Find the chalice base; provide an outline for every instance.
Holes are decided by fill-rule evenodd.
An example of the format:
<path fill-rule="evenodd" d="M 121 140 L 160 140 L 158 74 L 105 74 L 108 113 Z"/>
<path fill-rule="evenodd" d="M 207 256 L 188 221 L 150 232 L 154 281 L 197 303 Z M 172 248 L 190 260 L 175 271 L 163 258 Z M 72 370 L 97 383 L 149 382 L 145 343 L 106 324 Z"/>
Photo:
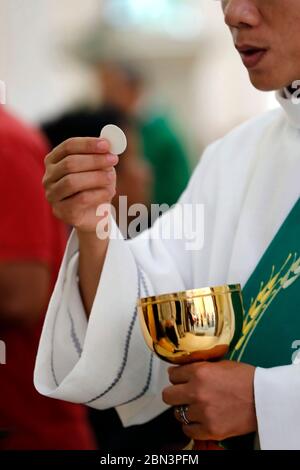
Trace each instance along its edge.
<path fill-rule="evenodd" d="M 221 447 L 217 441 L 205 441 L 195 440 L 191 440 L 190 443 L 182 450 L 199 450 L 203 451 L 218 450 L 226 450 L 222 447 Z"/>

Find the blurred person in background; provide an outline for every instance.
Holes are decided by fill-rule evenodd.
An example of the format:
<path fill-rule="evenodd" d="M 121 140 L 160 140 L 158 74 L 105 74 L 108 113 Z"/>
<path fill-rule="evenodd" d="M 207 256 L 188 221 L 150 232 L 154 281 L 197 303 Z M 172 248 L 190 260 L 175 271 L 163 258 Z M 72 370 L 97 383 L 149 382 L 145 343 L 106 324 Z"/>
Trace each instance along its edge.
<path fill-rule="evenodd" d="M 103 102 L 107 104 L 111 104 L 138 118 L 140 132 L 146 157 L 152 166 L 154 173 L 154 183 L 152 195 L 152 202 L 158 204 L 166 204 L 171 205 L 175 204 L 186 187 L 190 176 L 189 161 L 183 142 L 167 117 L 146 105 L 143 101 L 146 89 L 145 79 L 136 66 L 119 61 L 100 61 L 95 66 L 95 72 L 98 80 Z"/>
<path fill-rule="evenodd" d="M 31 449 L 95 449 L 94 441 L 86 416 L 86 409 L 81 406 L 59 401 L 50 400 L 38 394 L 33 385 L 33 373 L 35 358 L 45 311 L 56 280 L 66 241 L 66 226 L 56 219 L 45 199 L 42 187 L 42 180 L 44 169 L 44 157 L 48 150 L 47 144 L 38 132 L 30 128 L 8 113 L 1 104 L 0 109 L 0 193 L 1 197 L 0 216 L 0 339 L 5 342 L 7 354 L 6 364 L 0 366 L 0 427 L 1 433 L 0 450 Z"/>
<path fill-rule="evenodd" d="M 151 89 L 147 74 L 140 65 L 128 57 L 128 52 L 121 39 L 117 37 L 115 29 L 104 22 L 91 26 L 89 32 L 76 43 L 71 46 L 71 54 L 83 64 L 90 68 L 93 73 L 96 85 L 96 98 L 103 106 L 112 106 L 135 118 L 138 124 L 144 154 L 153 169 L 153 184 L 151 194 L 151 202 L 157 204 L 166 204 L 171 205 L 175 204 L 186 187 L 190 176 L 190 160 L 183 140 L 180 134 L 176 120 L 171 119 L 154 104 L 148 93 Z"/>

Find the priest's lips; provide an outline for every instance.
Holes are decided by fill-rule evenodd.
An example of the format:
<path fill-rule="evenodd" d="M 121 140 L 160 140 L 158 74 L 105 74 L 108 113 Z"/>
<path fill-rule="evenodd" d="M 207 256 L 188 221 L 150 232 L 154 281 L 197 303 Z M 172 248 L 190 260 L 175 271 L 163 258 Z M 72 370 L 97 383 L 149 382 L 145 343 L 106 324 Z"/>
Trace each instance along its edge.
<path fill-rule="evenodd" d="M 246 45 L 235 45 L 236 48 L 240 54 L 243 62 L 245 66 L 247 69 L 251 69 L 257 66 L 262 60 L 266 54 L 267 53 L 267 49 L 255 47 L 256 46 Z"/>

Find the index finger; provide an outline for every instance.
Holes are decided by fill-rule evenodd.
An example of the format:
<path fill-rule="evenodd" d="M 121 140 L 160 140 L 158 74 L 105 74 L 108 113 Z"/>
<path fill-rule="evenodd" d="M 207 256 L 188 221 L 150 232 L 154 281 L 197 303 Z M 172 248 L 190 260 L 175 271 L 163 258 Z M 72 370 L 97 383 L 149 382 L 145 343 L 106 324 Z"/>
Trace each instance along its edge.
<path fill-rule="evenodd" d="M 193 377 L 194 377 L 196 370 L 200 367 L 208 363 L 204 362 L 198 362 L 180 366 L 171 367 L 168 369 L 169 379 L 171 383 L 176 384 L 181 384 L 186 383 Z"/>
<path fill-rule="evenodd" d="M 107 140 L 93 137 L 78 137 L 74 138 L 71 138 L 65 141 L 60 144 L 48 154 L 45 160 L 46 163 L 56 163 L 60 161 L 69 155 L 78 154 L 96 154 L 109 153 L 109 144 Z"/>
<path fill-rule="evenodd" d="M 173 385 L 165 388 L 162 393 L 162 397 L 164 402 L 169 405 L 173 406 L 185 404 L 186 405 L 191 404 L 195 400 L 191 391 L 191 387 L 186 384 L 180 384 L 178 385 Z"/>

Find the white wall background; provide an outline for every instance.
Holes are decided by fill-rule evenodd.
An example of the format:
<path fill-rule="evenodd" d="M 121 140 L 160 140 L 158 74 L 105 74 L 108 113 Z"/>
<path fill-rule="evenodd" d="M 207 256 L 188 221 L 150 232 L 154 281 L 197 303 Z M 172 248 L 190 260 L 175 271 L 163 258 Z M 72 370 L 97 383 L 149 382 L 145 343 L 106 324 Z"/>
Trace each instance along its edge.
<path fill-rule="evenodd" d="M 0 0 L 0 79 L 6 81 L 7 91 L 7 105 L 21 116 L 32 122 L 38 122 L 68 107 L 78 99 L 88 94 L 92 87 L 90 74 L 85 68 L 67 59 L 59 50 L 59 45 L 63 42 L 79 36 L 95 17 L 101 17 L 102 0 Z M 198 152 L 205 145 L 223 134 L 238 123 L 269 108 L 271 100 L 268 94 L 261 93 L 253 89 L 239 58 L 232 46 L 230 35 L 224 26 L 219 2 L 208 0 L 197 0 L 203 16 L 203 36 L 197 47 L 193 44 L 189 52 L 182 54 L 174 54 L 162 53 L 162 48 L 137 36 L 137 44 L 141 45 L 138 52 L 133 50 L 132 55 L 149 69 L 153 79 L 153 92 L 163 97 L 164 104 L 176 115 L 186 134 L 195 144 Z"/>
<path fill-rule="evenodd" d="M 101 0 L 1 0 L 0 15 L 1 46 L 0 67 L 0 78 L 6 82 L 7 88 L 7 104 L 23 117 L 32 121 L 37 121 L 63 108 L 82 92 L 87 82 L 87 74 L 82 68 L 66 62 L 64 57 L 60 56 L 58 47 L 63 37 L 67 38 L 74 32 L 78 31 L 92 19 L 95 13 L 101 6 Z"/>

